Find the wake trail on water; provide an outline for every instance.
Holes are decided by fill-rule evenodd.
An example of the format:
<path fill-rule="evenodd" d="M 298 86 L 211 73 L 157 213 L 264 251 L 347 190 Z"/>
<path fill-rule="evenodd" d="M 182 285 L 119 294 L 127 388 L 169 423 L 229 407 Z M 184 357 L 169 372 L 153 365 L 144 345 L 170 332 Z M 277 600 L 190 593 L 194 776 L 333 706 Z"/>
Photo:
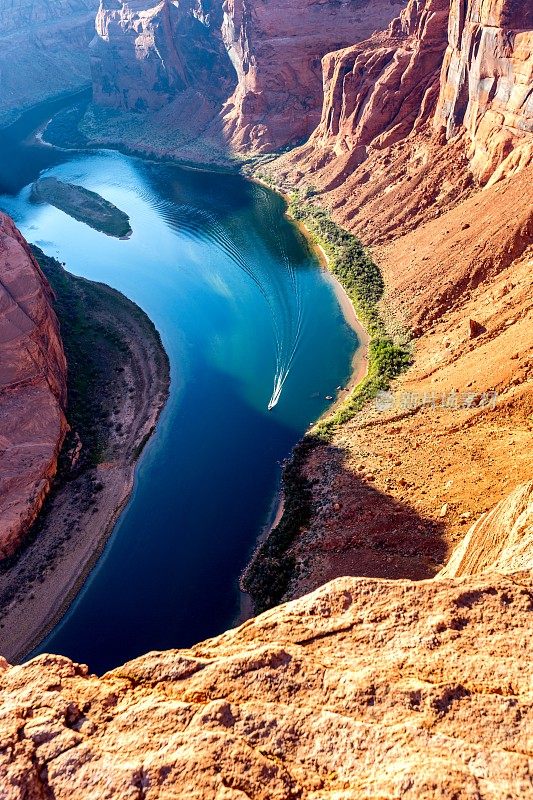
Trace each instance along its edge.
<path fill-rule="evenodd" d="M 272 207 L 262 189 L 259 194 L 261 206 L 270 224 L 270 229 L 273 233 L 282 262 L 289 277 L 292 291 L 291 296 L 296 300 L 296 312 L 294 316 L 292 307 L 287 309 L 287 317 L 285 329 L 289 331 L 288 344 L 283 357 L 274 377 L 274 388 L 268 406 L 269 410 L 273 409 L 278 403 L 282 393 L 284 385 L 288 377 L 300 344 L 303 324 L 303 311 L 301 290 L 294 265 L 287 252 L 285 240 L 280 234 L 272 212 Z"/>
<path fill-rule="evenodd" d="M 221 223 L 209 211 L 185 204 L 180 204 L 155 196 L 151 193 L 141 190 L 137 194 L 154 209 L 171 229 L 201 240 L 205 238 L 207 227 L 211 239 L 247 277 L 256 287 L 267 305 L 274 335 L 274 352 L 275 360 L 272 392 L 267 406 L 268 410 L 274 409 L 279 401 L 296 356 L 301 338 L 303 314 L 301 290 L 293 263 L 289 257 L 284 239 L 280 234 L 272 210 L 272 206 L 265 194 L 260 189 L 257 198 L 261 213 L 274 237 L 279 259 L 289 279 L 290 291 L 288 297 L 273 275 L 268 282 L 255 271 Z M 295 310 L 290 300 L 296 303 Z"/>

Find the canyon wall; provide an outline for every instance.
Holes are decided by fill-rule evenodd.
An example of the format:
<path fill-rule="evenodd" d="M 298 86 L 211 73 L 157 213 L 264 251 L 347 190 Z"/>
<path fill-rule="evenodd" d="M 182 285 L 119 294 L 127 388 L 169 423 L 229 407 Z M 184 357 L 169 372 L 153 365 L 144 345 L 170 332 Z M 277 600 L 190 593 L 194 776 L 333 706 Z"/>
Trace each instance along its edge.
<path fill-rule="evenodd" d="M 482 183 L 498 180 L 502 176 L 533 161 L 533 95 L 531 89 L 533 78 L 533 5 L 516 0 L 473 0 L 466 5 L 460 0 L 451 0 L 449 42 L 442 69 L 441 88 L 435 119 L 435 128 L 444 128 L 448 139 L 466 133 L 470 166 L 477 179 Z"/>
<path fill-rule="evenodd" d="M 95 102 L 103 106 L 142 111 L 158 109 L 180 95 L 182 103 L 191 103 L 190 112 L 198 111 L 192 104 L 200 100 L 220 102 L 231 93 L 236 83 L 231 63 L 222 43 L 222 39 L 212 24 L 209 16 L 199 13 L 199 9 L 191 2 L 172 3 L 170 0 L 153 4 L 142 0 L 130 0 L 126 3 L 101 3 L 96 20 L 96 35 L 91 46 L 91 60 Z"/>
<path fill-rule="evenodd" d="M 318 0 L 272 0 L 267 3 L 262 0 L 229 0 L 224 6 L 224 38 L 238 75 L 238 87 L 223 110 L 224 131 L 229 143 L 239 151 L 268 152 L 306 138 L 318 124 L 322 105 L 322 77 L 321 58 L 332 50 L 366 38 L 373 32 L 386 26 L 404 4 L 401 0 L 350 0 L 341 3 Z"/>
<path fill-rule="evenodd" d="M 460 545 L 456 548 L 447 564 L 439 573 L 438 578 L 448 578 L 476 574 L 488 571 L 502 573 L 524 572 L 533 570 L 533 480 L 522 485 L 474 524 Z"/>
<path fill-rule="evenodd" d="M 19 111 L 47 97 L 90 85 L 90 72 L 88 46 L 94 34 L 94 19 L 98 6 L 98 0 L 2 0 L 0 7 L 0 124 L 5 124 L 14 119 Z"/>
<path fill-rule="evenodd" d="M 60 338 L 57 320 L 52 309 L 52 292 L 29 249 L 9 218 L 0 213 L 0 345 L 1 349 L 0 390 L 0 559 L 12 554 L 39 512 L 56 472 L 58 456 L 67 428 L 64 412 L 66 404 L 66 363 Z"/>
<path fill-rule="evenodd" d="M 209 798 L 268 800 L 403 797 L 415 800 L 527 797 L 532 788 L 528 756 L 532 719 L 531 678 L 533 635 L 531 624 L 531 572 L 500 574 L 487 572 L 475 576 L 419 582 L 340 578 L 304 598 L 268 612 L 219 637 L 187 650 L 148 654 L 99 678 L 61 656 L 42 656 L 15 668 L 0 659 L 1 736 L 0 773 L 3 800 L 119 797 L 134 800 Z M 513 528 L 518 524 L 516 497 L 502 511 Z M 519 491 L 531 501 L 531 485 Z"/>
<path fill-rule="evenodd" d="M 310 185 L 326 193 L 323 201 L 338 212 L 338 218 L 358 232 L 367 243 L 385 240 L 406 230 L 457 204 L 474 187 L 493 183 L 526 167 L 533 161 L 533 108 L 531 90 L 533 75 L 533 20 L 529 5 L 507 0 L 492 2 L 441 0 L 413 0 L 387 30 L 358 45 L 328 55 L 323 62 L 325 96 L 321 122 L 307 144 L 278 162 L 277 176 L 284 176 L 290 185 Z"/>
<path fill-rule="evenodd" d="M 388 30 L 359 45 L 328 55 L 324 60 L 324 103 L 321 123 L 311 140 L 310 148 L 323 149 L 342 158 L 346 169 L 351 169 L 366 158 L 368 147 L 373 144 L 380 149 L 394 143 L 420 127 L 427 119 L 439 90 L 439 78 L 445 48 L 449 9 L 449 0 L 428 0 L 428 2 L 410 2 L 407 8 L 391 25 Z"/>
<path fill-rule="evenodd" d="M 533 472 L 533 442 L 530 421 L 533 410 L 533 306 L 530 287 L 533 264 L 533 210 L 531 204 L 533 122 L 530 108 L 533 29 L 530 5 L 522 3 L 433 0 L 413 1 L 385 32 L 324 58 L 325 98 L 322 121 L 308 143 L 257 170 L 287 192 L 296 186 L 313 202 L 330 208 L 333 218 L 360 237 L 381 269 L 387 290 L 380 306 L 392 337 L 411 341 L 413 364 L 394 384 L 383 403 L 370 403 L 349 423 L 336 429 L 330 442 L 317 445 L 301 469 L 312 495 L 312 515 L 286 554 L 296 566 L 286 599 L 301 595 L 342 574 L 423 579 L 441 570 L 472 520 L 485 513 Z M 461 574 L 463 558 L 449 569 Z M 482 537 L 485 523 L 472 538 Z"/>
<path fill-rule="evenodd" d="M 331 50 L 363 38 L 389 22 L 405 2 L 401 0 L 346 0 L 341 3 L 330 0 L 273 0 L 229 0 L 225 3 L 187 0 L 178 4 L 145 0 L 115 1 L 102 0 L 97 19 L 97 36 L 93 44 L 91 56 L 95 102 L 100 106 L 128 111 L 160 110 L 149 117 L 151 137 L 139 132 L 142 122 L 129 117 L 112 132 L 116 138 L 134 137 L 150 139 L 153 149 L 191 156 L 182 146 L 196 136 L 221 152 L 233 153 L 266 152 L 306 138 L 319 121 L 322 102 L 322 82 L 321 57 Z M 103 136 L 109 135 L 109 117 L 103 126 Z"/>

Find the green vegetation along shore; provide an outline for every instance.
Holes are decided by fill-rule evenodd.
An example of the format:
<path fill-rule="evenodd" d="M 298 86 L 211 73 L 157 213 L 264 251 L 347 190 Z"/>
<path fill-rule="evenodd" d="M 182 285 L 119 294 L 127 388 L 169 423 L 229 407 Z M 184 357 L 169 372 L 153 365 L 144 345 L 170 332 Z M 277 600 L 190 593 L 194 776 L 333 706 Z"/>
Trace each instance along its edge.
<path fill-rule="evenodd" d="M 409 366 L 411 359 L 410 346 L 405 337 L 393 337 L 388 331 L 379 309 L 379 303 L 383 296 L 385 287 L 381 273 L 371 256 L 356 237 L 331 220 L 329 213 L 325 210 L 304 202 L 295 193 L 290 200 L 289 214 L 310 232 L 312 238 L 326 253 L 331 271 L 345 289 L 353 304 L 358 317 L 370 336 L 368 374 L 355 388 L 353 392 L 335 412 L 318 423 L 313 432 L 320 438 L 326 438 L 337 425 L 346 422 L 362 409 L 366 402 L 376 397 L 377 393 L 388 389 L 392 380 Z"/>
<path fill-rule="evenodd" d="M 385 391 L 390 387 L 391 381 L 409 366 L 411 359 L 410 347 L 406 337 L 394 337 L 388 331 L 378 306 L 385 289 L 382 274 L 371 256 L 356 237 L 332 221 L 327 211 L 302 200 L 298 194 L 293 194 L 288 209 L 290 216 L 308 231 L 312 239 L 326 254 L 329 268 L 351 299 L 358 317 L 370 335 L 367 375 L 354 389 L 350 396 L 331 414 L 318 422 L 311 432 L 296 447 L 283 472 L 282 487 L 284 506 L 282 518 L 259 545 L 241 579 L 241 588 L 251 596 L 256 614 L 277 605 L 287 592 L 295 567 L 295 561 L 290 549 L 295 539 L 310 521 L 312 514 L 312 488 L 302 470 L 313 448 L 329 439 L 337 426 L 348 421 L 381 391 Z"/>

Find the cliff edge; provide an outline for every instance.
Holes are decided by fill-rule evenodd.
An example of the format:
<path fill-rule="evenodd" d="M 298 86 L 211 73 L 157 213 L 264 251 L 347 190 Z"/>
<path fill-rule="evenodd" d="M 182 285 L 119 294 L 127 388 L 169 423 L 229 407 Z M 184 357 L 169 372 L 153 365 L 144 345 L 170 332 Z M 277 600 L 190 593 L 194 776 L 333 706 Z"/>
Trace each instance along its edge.
<path fill-rule="evenodd" d="M 308 596 L 268 612 L 219 637 L 183 651 L 151 653 L 100 677 L 60 656 L 41 656 L 19 667 L 0 664 L 1 730 L 0 777 L 4 800 L 120 797 L 135 800 L 210 798 L 267 800 L 401 797 L 415 800 L 527 797 L 533 789 L 529 764 L 532 719 L 531 668 L 533 653 L 531 572 L 504 574 L 486 572 L 475 576 L 419 582 L 340 578 Z M 511 498 L 506 513 L 517 522 L 520 508 Z"/>
<path fill-rule="evenodd" d="M 65 415 L 67 366 L 59 333 L 58 321 L 52 308 L 52 291 L 25 242 L 9 218 L 0 213 L 0 343 L 2 355 L 0 376 L 0 559 L 12 554 L 35 519 L 49 490 L 56 471 L 59 453 L 67 428 Z"/>

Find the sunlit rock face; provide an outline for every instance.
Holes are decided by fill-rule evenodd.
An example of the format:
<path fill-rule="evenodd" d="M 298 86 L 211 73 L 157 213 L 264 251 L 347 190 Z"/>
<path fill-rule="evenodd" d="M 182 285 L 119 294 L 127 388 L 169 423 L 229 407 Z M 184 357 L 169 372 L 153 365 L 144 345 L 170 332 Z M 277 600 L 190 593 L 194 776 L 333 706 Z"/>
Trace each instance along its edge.
<path fill-rule="evenodd" d="M 439 574 L 440 579 L 476 574 L 489 571 L 504 573 L 528 571 L 533 570 L 533 480 L 526 484 L 520 486 L 493 509 L 482 517 L 472 526 L 467 535 L 453 553 L 449 561 Z"/>
<path fill-rule="evenodd" d="M 256 0 L 229 0 L 224 5 L 224 38 L 239 77 L 238 88 L 224 110 L 225 133 L 236 149 L 269 150 L 305 139 L 319 123 L 323 95 L 321 58 L 329 52 L 367 38 L 372 32 L 384 28 L 405 4 L 402 0 L 350 0 L 343 2 L 316 0 L 272 0 L 267 3 Z"/>
<path fill-rule="evenodd" d="M 387 29 L 354 46 L 331 53 L 324 58 L 324 102 L 321 121 L 307 143 L 282 158 L 272 167 L 277 176 L 291 185 L 310 185 L 329 194 L 326 202 L 338 211 L 338 218 L 365 237 L 367 241 L 398 234 L 454 206 L 477 188 L 487 187 L 528 168 L 533 160 L 533 99 L 530 91 L 533 78 L 533 24 L 531 4 L 507 1 L 451 0 L 410 0 L 406 8 Z"/>
<path fill-rule="evenodd" d="M 451 139 L 465 130 L 470 144 L 469 153 L 472 170 L 482 184 L 493 181 L 524 167 L 533 160 L 533 97 L 531 91 L 533 76 L 533 4 L 517 0 L 471 0 L 466 4 L 460 0 L 452 0 L 449 21 L 449 42 L 442 69 L 441 90 L 435 120 L 436 127 L 445 127 L 447 139 Z"/>
<path fill-rule="evenodd" d="M 405 4 L 405 0 L 348 0 L 344 2 L 308 0 L 275 0 L 267 3 L 257 0 L 185 0 L 170 2 L 102 0 L 96 23 L 97 34 L 91 54 L 95 102 L 99 105 L 134 111 L 155 110 L 174 102 L 175 128 L 180 130 L 188 114 L 191 129 L 208 130 L 234 151 L 268 151 L 306 138 L 318 123 L 322 104 L 322 75 L 321 58 L 329 51 L 365 38 L 375 30 L 387 25 Z M 212 103 L 211 119 L 205 113 L 205 99 Z M 163 125 L 168 129 L 172 126 L 172 115 L 166 115 Z M 198 112 L 198 97 L 202 111 Z"/>
<path fill-rule="evenodd" d="M 90 85 L 90 71 L 88 47 L 94 33 L 94 19 L 98 6 L 98 0 L 3 0 L 0 4 L 0 124 L 8 122 L 16 116 L 16 112 L 52 95 Z"/>
<path fill-rule="evenodd" d="M 447 141 L 463 136 L 467 138 L 467 153 L 473 174 L 483 184 L 530 163 L 532 156 L 533 124 L 533 99 L 530 92 L 533 75 L 533 12 L 529 4 L 506 1 L 411 0 L 407 8 L 385 33 L 373 37 L 367 42 L 330 55 L 324 61 L 325 101 L 321 123 L 313 139 L 315 146 L 331 149 L 337 155 L 350 152 L 351 167 L 365 160 L 368 147 L 383 149 L 422 129 L 424 123 L 431 119 L 436 133 L 444 130 Z"/>
<path fill-rule="evenodd" d="M 66 363 L 56 317 L 52 307 L 52 291 L 23 239 L 9 218 L 0 213 L 0 559 L 10 555 L 16 550 L 41 508 L 57 469 L 57 461 L 67 427 L 64 411 L 66 403 Z"/>
<path fill-rule="evenodd" d="M 365 159 L 367 146 L 382 148 L 393 144 L 420 127 L 427 120 L 439 90 L 439 79 L 443 56 L 446 48 L 449 0 L 429 0 L 423 3 L 411 0 L 405 11 L 390 25 L 389 29 L 360 44 L 328 55 L 324 62 L 324 105 L 321 123 L 311 141 L 318 147 L 331 148 L 335 154 L 351 153 L 351 166 Z"/>

